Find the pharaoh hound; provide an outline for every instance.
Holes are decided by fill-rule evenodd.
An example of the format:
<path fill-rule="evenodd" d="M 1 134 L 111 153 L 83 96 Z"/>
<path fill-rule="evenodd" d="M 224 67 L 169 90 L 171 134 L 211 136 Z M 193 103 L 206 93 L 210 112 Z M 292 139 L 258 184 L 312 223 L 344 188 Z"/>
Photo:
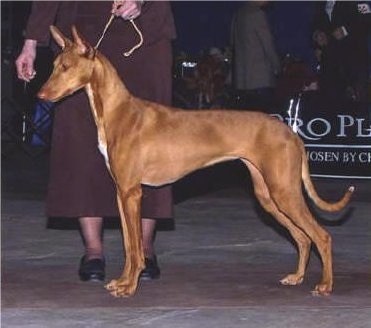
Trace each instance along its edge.
<path fill-rule="evenodd" d="M 296 272 L 287 275 L 280 282 L 284 285 L 297 285 L 303 282 L 312 242 L 318 250 L 323 266 L 321 279 L 312 292 L 316 295 L 329 295 L 333 287 L 332 250 L 331 236 L 316 222 L 307 205 L 302 191 L 302 183 L 308 195 L 319 208 L 328 211 L 340 211 L 349 201 L 354 188 L 350 186 L 339 201 L 330 203 L 321 199 L 316 192 L 310 177 L 304 144 L 291 128 L 277 119 L 261 112 L 224 110 L 183 110 L 162 105 L 135 97 L 127 90 L 114 67 L 102 54 L 84 40 L 73 25 L 72 30 L 72 40 L 63 35 L 56 27 L 51 26 L 51 34 L 63 51 L 55 58 L 53 73 L 37 94 L 39 98 L 55 102 L 82 88 L 86 91 L 97 128 L 99 148 L 105 160 L 117 189 L 117 200 L 120 213 L 125 253 L 125 265 L 121 276 L 109 282 L 105 287 L 116 297 L 133 295 L 137 288 L 139 274 L 144 267 L 144 259 L 141 232 L 140 210 L 142 193 L 141 185 L 158 186 L 172 183 L 191 172 L 220 162 L 237 159 L 241 160 L 250 171 L 256 197 L 264 209 L 290 232 L 297 245 L 299 258 Z"/>

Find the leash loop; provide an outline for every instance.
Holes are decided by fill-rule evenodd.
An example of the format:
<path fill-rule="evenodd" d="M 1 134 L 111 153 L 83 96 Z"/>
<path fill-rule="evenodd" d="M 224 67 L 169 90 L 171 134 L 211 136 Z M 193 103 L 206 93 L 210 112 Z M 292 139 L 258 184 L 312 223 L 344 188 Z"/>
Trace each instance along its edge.
<path fill-rule="evenodd" d="M 134 46 L 128 51 L 123 53 L 123 54 L 125 57 L 129 57 L 135 50 L 142 46 L 143 42 L 143 35 L 140 30 L 135 23 L 133 19 L 131 19 L 130 22 L 133 26 L 139 36 L 140 40 L 139 43 Z"/>
<path fill-rule="evenodd" d="M 139 36 L 140 39 L 138 43 L 129 50 L 123 53 L 124 58 L 125 57 L 128 57 L 137 49 L 142 46 L 143 42 L 143 35 L 142 33 L 135 23 L 133 19 L 131 19 L 130 22 L 133 26 L 135 30 Z M 105 26 L 101 36 L 98 41 L 94 48 L 97 49 L 99 46 L 105 35 L 115 16 L 116 15 L 112 14 L 111 15 L 108 21 Z"/>

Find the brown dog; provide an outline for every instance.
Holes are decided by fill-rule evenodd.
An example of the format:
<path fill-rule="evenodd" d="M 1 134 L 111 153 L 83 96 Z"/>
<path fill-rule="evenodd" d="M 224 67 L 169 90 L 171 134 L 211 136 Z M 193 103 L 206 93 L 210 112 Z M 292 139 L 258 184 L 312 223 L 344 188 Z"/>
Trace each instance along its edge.
<path fill-rule="evenodd" d="M 299 285 L 303 280 L 312 242 L 317 248 L 323 263 L 322 279 L 312 293 L 326 295 L 332 291 L 333 283 L 331 237 L 315 220 L 307 207 L 302 191 L 302 181 L 310 197 L 319 208 L 329 211 L 340 210 L 347 204 L 354 189 L 350 187 L 340 201 L 331 204 L 321 200 L 315 190 L 310 178 L 304 145 L 301 140 L 287 125 L 263 113 L 219 110 L 205 111 L 186 111 L 139 99 L 130 94 L 123 84 L 114 68 L 105 57 L 83 40 L 76 29 L 72 27 L 73 42 L 66 37 L 53 25 L 50 32 L 63 50 L 55 60 L 53 73 L 38 93 L 39 98 L 56 101 L 82 88 L 86 90 L 98 131 L 99 147 L 105 159 L 117 188 L 117 198 L 120 212 L 126 255 L 125 267 L 121 277 L 108 283 L 105 287 L 115 296 L 130 296 L 136 291 L 139 275 L 144 266 L 144 260 L 141 236 L 140 203 L 142 193 L 141 184 L 158 186 L 171 183 L 193 171 L 223 161 L 240 159 L 250 171 L 256 196 L 263 207 L 288 229 L 298 246 L 299 260 L 297 271 L 282 278 L 281 283 L 287 285 Z"/>

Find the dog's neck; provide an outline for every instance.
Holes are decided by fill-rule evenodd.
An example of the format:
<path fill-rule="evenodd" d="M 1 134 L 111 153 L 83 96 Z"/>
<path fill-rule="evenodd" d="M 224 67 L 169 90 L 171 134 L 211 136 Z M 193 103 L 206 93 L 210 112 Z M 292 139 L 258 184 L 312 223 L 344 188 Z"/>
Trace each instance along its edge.
<path fill-rule="evenodd" d="M 98 53 L 94 59 L 94 67 L 90 80 L 85 87 L 96 124 L 99 125 L 110 116 L 111 113 L 117 110 L 129 110 L 129 106 L 126 106 L 121 100 L 120 104 L 120 108 L 118 108 L 117 99 L 120 99 L 129 102 L 132 96 L 126 88 L 118 75 L 116 70 L 104 56 Z"/>
<path fill-rule="evenodd" d="M 128 112 L 132 111 L 130 104 L 133 97 L 126 88 L 118 75 L 116 70 L 104 56 L 98 53 L 97 54 L 92 65 L 94 65 L 92 74 L 90 80 L 85 86 L 85 90 L 88 96 L 92 113 L 97 127 L 98 139 L 98 147 L 105 159 L 108 170 L 110 168 L 107 150 L 107 133 L 106 129 L 110 130 L 111 124 L 116 118 L 115 112 L 120 111 L 124 111 Z M 121 118 L 126 116 L 120 115 Z"/>

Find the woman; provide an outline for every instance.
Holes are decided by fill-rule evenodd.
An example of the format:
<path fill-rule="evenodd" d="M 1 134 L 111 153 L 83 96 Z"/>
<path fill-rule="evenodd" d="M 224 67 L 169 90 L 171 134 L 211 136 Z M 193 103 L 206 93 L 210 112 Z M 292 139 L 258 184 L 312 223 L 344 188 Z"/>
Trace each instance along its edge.
<path fill-rule="evenodd" d="M 30 81 L 35 75 L 33 66 L 36 55 L 36 44 L 47 44 L 50 39 L 49 28 L 52 24 L 58 26 L 65 35 L 70 35 L 71 25 L 75 25 L 87 41 L 93 45 L 97 43 L 111 14 L 116 16 L 99 45 L 99 49 L 114 65 L 129 91 L 141 98 L 169 105 L 171 101 L 171 70 L 172 60 L 171 41 L 175 36 L 174 22 L 169 2 L 163 1 L 144 2 L 140 1 L 101 2 L 93 1 L 34 1 L 28 22 L 23 50 L 15 62 L 19 79 Z M 118 216 L 115 187 L 97 147 L 97 133 L 86 96 L 82 90 L 60 103 L 55 110 L 50 163 L 51 167 L 46 206 L 46 214 L 50 217 L 78 217 L 85 247 L 85 252 L 80 262 L 79 273 L 81 281 L 105 280 L 105 267 L 102 236 L 103 217 Z M 142 200 L 142 220 L 143 240 L 146 266 L 141 275 L 141 279 L 154 279 L 159 277 L 160 273 L 154 250 L 155 219 L 172 217 L 172 199 L 171 190 L 169 186 L 161 188 L 144 188 Z M 143 35 L 144 44 L 127 58 L 121 54 L 138 43 L 138 36 L 129 21 L 133 18 Z"/>

